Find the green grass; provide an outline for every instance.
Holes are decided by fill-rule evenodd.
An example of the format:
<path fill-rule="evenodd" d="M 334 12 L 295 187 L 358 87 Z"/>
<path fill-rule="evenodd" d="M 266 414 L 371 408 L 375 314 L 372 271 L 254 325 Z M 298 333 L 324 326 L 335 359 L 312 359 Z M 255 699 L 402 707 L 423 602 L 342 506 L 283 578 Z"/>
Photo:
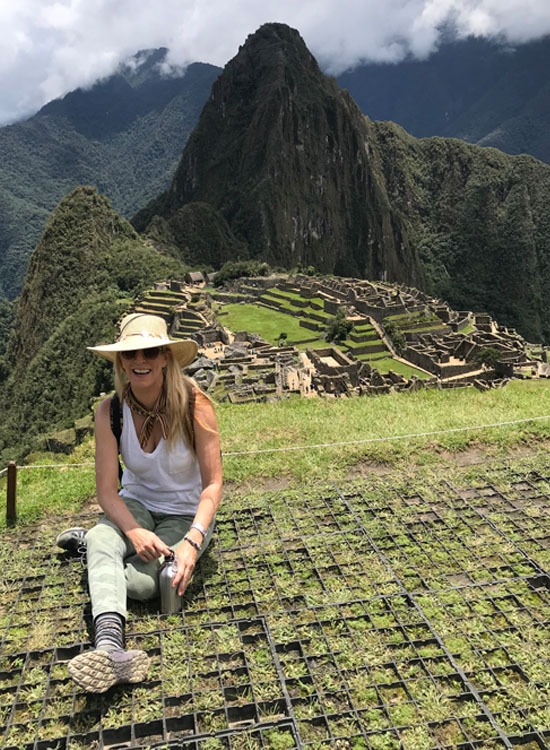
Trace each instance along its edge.
<path fill-rule="evenodd" d="M 481 393 L 474 389 L 430 390 L 407 394 L 391 393 L 383 396 L 333 400 L 293 398 L 275 403 L 231 405 L 225 402 L 217 406 L 224 459 L 224 480 L 258 488 L 265 482 L 275 479 L 296 487 L 329 481 L 342 481 L 357 462 L 371 461 L 404 468 L 416 463 L 438 464 L 442 451 L 459 452 L 471 447 L 481 448 L 487 456 L 504 455 L 513 447 L 550 438 L 550 420 L 402 440 L 390 440 L 398 436 L 468 427 L 542 416 L 550 414 L 550 389 L 545 381 L 513 381 L 504 388 Z M 52 511 L 72 513 L 94 494 L 93 469 L 81 468 L 24 470 L 19 472 L 18 507 L 21 521 L 35 520 Z M 73 457 L 49 456 L 51 463 L 92 461 L 93 445 L 89 442 L 78 448 Z M 229 453 L 306 445 L 305 449 L 233 457 Z M 306 448 L 320 444 L 369 440 L 375 438 L 391 438 L 385 442 L 370 442 L 334 447 Z M 5 491 L 5 477 L 0 481 L 0 491 Z"/>
<path fill-rule="evenodd" d="M 289 342 L 315 337 L 315 332 L 303 327 L 299 326 L 298 319 L 281 312 L 251 304 L 230 304 L 224 306 L 222 311 L 227 314 L 220 319 L 221 323 L 233 331 L 246 330 L 260 335 L 267 341 L 273 344 L 277 344 L 280 332 L 287 332 Z M 326 342 L 319 340 L 319 344 L 307 344 L 307 346 L 326 346 Z"/>
<path fill-rule="evenodd" d="M 322 317 L 325 321 L 329 320 L 331 316 L 321 311 L 314 309 L 309 306 L 304 308 L 295 305 L 289 300 L 284 300 L 277 298 L 270 294 L 266 293 L 262 297 L 276 302 L 281 309 L 300 314 L 300 317 L 314 320 L 312 321 L 317 323 L 321 322 L 311 318 L 312 314 Z"/>
<path fill-rule="evenodd" d="M 442 329 L 443 326 L 440 321 L 439 323 L 433 325 L 429 324 L 419 327 L 413 327 L 409 328 L 404 326 L 400 329 L 405 333 L 420 333 L 428 331 L 436 331 Z"/>
<path fill-rule="evenodd" d="M 377 360 L 362 360 L 369 362 L 372 366 L 377 368 L 382 373 L 387 373 L 390 369 L 397 373 L 409 378 L 413 376 L 413 375 L 421 379 L 428 379 L 432 376 L 414 367 L 393 359 L 391 358 L 385 358 Z M 360 359 L 364 359 L 361 355 Z"/>
<path fill-rule="evenodd" d="M 19 468 L 17 472 L 17 515 L 19 523 L 30 523 L 38 520 L 45 515 L 56 513 L 72 515 L 80 510 L 84 502 L 95 495 L 94 446 L 93 440 L 89 438 L 69 456 L 48 453 L 37 455 L 29 465 L 31 468 Z M 59 468 L 32 468 L 44 464 L 70 464 Z M 0 491 L 5 497 L 7 480 L 5 476 L 0 479 Z M 6 521 L 5 516 L 0 516 L 0 527 L 5 527 Z M 92 463 L 88 466 L 75 466 L 81 463 Z"/>
<path fill-rule="evenodd" d="M 273 287 L 265 291 L 266 293 L 273 292 L 279 295 L 284 296 L 290 300 L 297 300 L 311 302 L 323 306 L 324 302 L 323 298 L 317 297 L 307 298 L 302 296 L 298 293 L 292 292 L 286 290 L 282 290 L 276 287 Z"/>
<path fill-rule="evenodd" d="M 258 750 L 273 750 L 294 750 L 298 747 L 350 750 L 426 750 L 470 745 L 488 750 L 498 747 L 494 727 L 498 724 L 508 736 L 547 731 L 550 689 L 547 677 L 550 596 L 545 586 L 532 586 L 535 565 L 547 569 L 550 555 L 543 542 L 549 531 L 548 516 L 532 492 L 532 482 L 541 496 L 549 493 L 547 454 L 534 459 L 449 471 L 442 477 L 429 470 L 370 477 L 342 488 L 313 486 L 258 495 L 231 493 L 220 506 L 213 543 L 201 560 L 183 599 L 183 613 L 158 616 L 158 602 L 130 603 L 126 626 L 128 648 L 146 648 L 151 661 L 147 684 L 125 685 L 110 691 L 105 698 L 86 694 L 68 679 L 66 661 L 55 652 L 88 640 L 89 609 L 85 574 L 80 561 L 60 558 L 53 543 L 60 526 L 55 518 L 45 519 L 38 530 L 4 533 L 0 556 L 3 600 L 0 619 L 2 710 L 7 728 L 5 747 L 39 746 L 91 750 L 101 729 L 128 731 L 132 722 L 141 726 L 140 740 L 158 747 L 158 720 L 174 714 L 196 722 L 202 738 L 184 737 L 205 750 Z M 261 721 L 251 726 L 230 723 L 231 709 L 256 703 Z M 276 725 L 290 696 L 297 721 L 292 733 L 287 723 Z M 93 520 L 87 514 L 73 521 L 88 526 Z M 327 740 L 327 727 L 344 742 Z M 536 743 L 521 742 L 523 750 Z"/>
<path fill-rule="evenodd" d="M 351 349 L 355 349 L 359 348 L 379 346 L 384 343 L 381 339 L 373 339 L 366 342 L 357 342 L 351 341 L 349 338 L 345 340 L 344 344 Z"/>
<path fill-rule="evenodd" d="M 429 390 L 408 394 L 391 393 L 383 396 L 338 400 L 298 399 L 269 404 L 243 404 L 237 409 L 223 403 L 218 407 L 224 453 L 391 437 L 489 424 L 550 414 L 550 390 L 544 381 L 516 381 L 501 389 L 481 393 L 474 389 Z M 392 464 L 407 463 L 419 452 L 435 461 L 442 450 L 460 451 L 474 445 L 484 446 L 489 454 L 506 450 L 527 440 L 550 437 L 550 420 L 544 421 L 422 438 L 355 445 L 226 458 L 224 463 L 225 477 L 236 482 L 257 480 L 261 477 L 286 477 L 292 484 L 309 483 L 328 479 L 339 480 L 346 475 L 350 466 L 362 460 L 379 461 Z"/>

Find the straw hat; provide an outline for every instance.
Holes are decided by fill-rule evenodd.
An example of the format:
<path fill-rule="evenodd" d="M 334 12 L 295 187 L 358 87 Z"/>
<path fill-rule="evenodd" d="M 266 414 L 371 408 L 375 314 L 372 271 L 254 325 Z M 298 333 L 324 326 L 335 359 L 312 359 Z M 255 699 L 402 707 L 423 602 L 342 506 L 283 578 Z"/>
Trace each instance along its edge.
<path fill-rule="evenodd" d="M 179 366 L 184 367 L 190 363 L 196 356 L 198 348 L 197 344 L 192 340 L 174 340 L 169 337 L 165 320 L 159 316 L 141 313 L 134 313 L 125 317 L 121 322 L 119 335 L 115 343 L 86 348 L 115 363 L 117 352 L 152 348 L 157 347 L 168 347 Z"/>

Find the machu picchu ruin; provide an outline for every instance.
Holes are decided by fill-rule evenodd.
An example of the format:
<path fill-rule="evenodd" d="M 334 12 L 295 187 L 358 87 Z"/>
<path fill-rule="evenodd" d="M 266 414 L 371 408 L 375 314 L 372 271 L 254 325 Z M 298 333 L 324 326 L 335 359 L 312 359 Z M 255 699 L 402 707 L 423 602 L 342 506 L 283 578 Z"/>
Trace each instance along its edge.
<path fill-rule="evenodd" d="M 503 386 L 511 378 L 550 377 L 546 348 L 526 342 L 515 330 L 500 326 L 487 313 L 452 310 L 447 304 L 407 285 L 349 278 L 280 274 L 236 279 L 219 288 L 212 286 L 213 276 L 195 272 L 184 279 L 158 283 L 138 300 L 132 310 L 160 314 L 168 320 L 173 338 L 193 338 L 199 345 L 199 358 L 186 370 L 213 398 L 236 403 L 282 399 L 289 396 L 337 398 L 430 388 L 476 387 L 481 390 Z M 256 329 L 233 326 L 234 314 L 252 310 L 263 311 L 269 316 L 285 316 L 290 334 L 284 329 L 270 340 Z M 339 313 L 350 329 L 345 338 L 329 342 L 326 337 L 327 328 Z"/>

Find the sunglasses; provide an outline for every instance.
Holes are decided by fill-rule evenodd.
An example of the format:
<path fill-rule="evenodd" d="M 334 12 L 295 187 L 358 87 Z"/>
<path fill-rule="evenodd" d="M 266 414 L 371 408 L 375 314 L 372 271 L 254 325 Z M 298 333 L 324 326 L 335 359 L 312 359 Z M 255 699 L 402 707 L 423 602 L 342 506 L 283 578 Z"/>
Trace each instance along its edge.
<path fill-rule="evenodd" d="M 135 359 L 139 351 L 142 351 L 145 359 L 150 360 L 155 360 L 165 350 L 161 347 L 153 347 L 140 350 L 131 350 L 121 351 L 120 354 L 122 358 L 129 361 Z"/>

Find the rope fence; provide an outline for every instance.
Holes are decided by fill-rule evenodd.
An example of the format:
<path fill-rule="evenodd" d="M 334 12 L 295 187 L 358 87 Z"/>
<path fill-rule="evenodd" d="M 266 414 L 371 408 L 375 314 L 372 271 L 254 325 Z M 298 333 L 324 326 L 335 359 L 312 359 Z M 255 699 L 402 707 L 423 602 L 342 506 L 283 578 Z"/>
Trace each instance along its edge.
<path fill-rule="evenodd" d="M 274 448 L 257 449 L 246 451 L 235 451 L 223 452 L 223 458 L 295 451 L 330 448 L 388 442 L 466 432 L 483 430 L 541 421 L 550 419 L 550 415 L 464 427 L 446 429 L 400 435 L 318 444 L 309 444 L 294 446 L 286 446 Z M 6 517 L 8 524 L 13 524 L 16 519 L 16 478 L 18 470 L 94 467 L 94 462 L 28 465 L 18 466 L 13 461 L 8 464 L 8 467 L 0 471 L 0 478 L 7 474 L 7 494 Z"/>

